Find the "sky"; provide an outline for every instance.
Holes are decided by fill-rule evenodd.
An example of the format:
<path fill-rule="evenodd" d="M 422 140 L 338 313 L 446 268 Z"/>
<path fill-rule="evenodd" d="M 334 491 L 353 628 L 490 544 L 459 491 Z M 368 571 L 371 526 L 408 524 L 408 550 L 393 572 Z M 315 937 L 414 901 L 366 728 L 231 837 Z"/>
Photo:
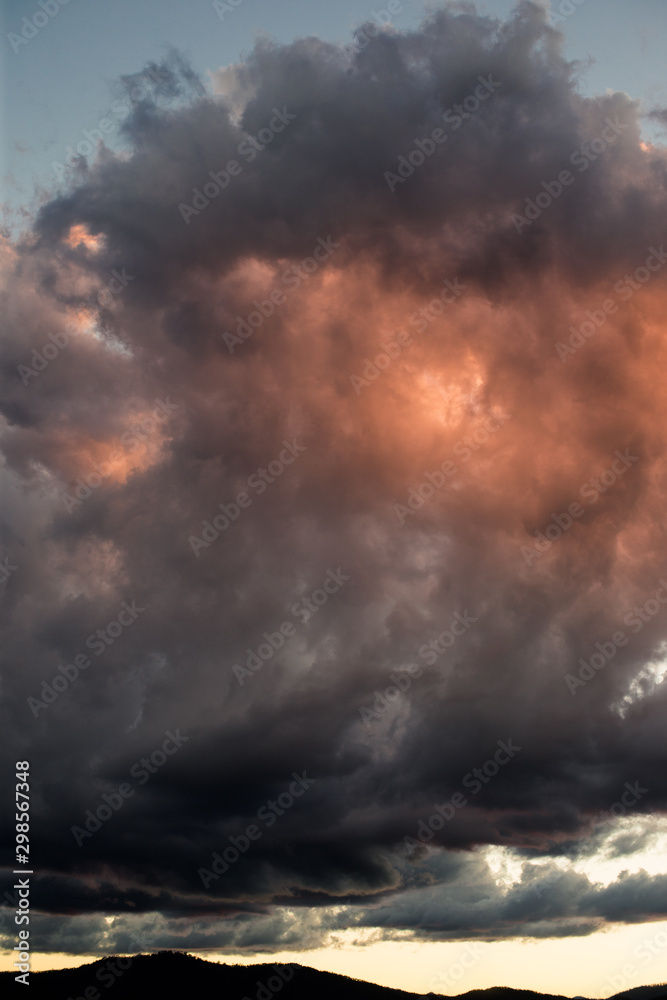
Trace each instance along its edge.
<path fill-rule="evenodd" d="M 293 961 L 421 993 L 503 985 L 592 998 L 667 979 L 667 841 L 665 763 L 667 548 L 663 525 L 666 454 L 663 331 L 666 289 L 667 96 L 660 49 L 666 14 L 662 0 L 452 4 L 203 3 L 69 1 L 44 22 L 35 3 L 3 5 L 3 170 L 0 524 L 3 802 L 15 794 L 14 762 L 29 761 L 32 970 L 77 965 L 101 955 L 176 948 L 223 962 Z M 11 849 L 3 848 L 2 969 L 11 969 L 16 935 Z M 3 812 L 3 844 L 13 844 L 15 821 Z"/>

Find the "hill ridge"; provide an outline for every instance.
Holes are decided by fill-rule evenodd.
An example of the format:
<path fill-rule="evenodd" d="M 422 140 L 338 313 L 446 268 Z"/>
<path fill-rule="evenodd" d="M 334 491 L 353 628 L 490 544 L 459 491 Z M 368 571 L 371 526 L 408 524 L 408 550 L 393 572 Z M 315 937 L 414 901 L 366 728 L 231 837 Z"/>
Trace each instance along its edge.
<path fill-rule="evenodd" d="M 560 995 L 504 986 L 475 989 L 456 995 L 436 993 L 416 993 L 384 986 L 336 973 L 326 972 L 296 963 L 271 962 L 246 965 L 212 962 L 184 951 L 163 950 L 131 956 L 112 955 L 72 968 L 30 973 L 31 1000 L 101 1000 L 113 986 L 122 982 L 122 988 L 110 996 L 125 1000 L 182 1000 L 182 996 L 197 995 L 198 1000 L 212 1000 L 222 995 L 233 1000 L 270 1000 L 278 996 L 283 1000 L 310 1000 L 315 996 L 320 1000 L 418 1000 L 441 997 L 451 1000 L 539 1000 L 573 1000 Z M 667 1000 L 667 985 L 640 986 L 606 999 L 608 1000 Z M 1 972 L 0 986 L 8 986 L 15 973 Z"/>

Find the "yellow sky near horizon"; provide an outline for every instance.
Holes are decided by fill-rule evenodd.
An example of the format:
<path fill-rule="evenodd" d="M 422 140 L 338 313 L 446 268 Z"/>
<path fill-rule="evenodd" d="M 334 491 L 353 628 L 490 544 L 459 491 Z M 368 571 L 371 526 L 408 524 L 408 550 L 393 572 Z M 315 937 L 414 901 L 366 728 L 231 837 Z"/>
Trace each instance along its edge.
<path fill-rule="evenodd" d="M 535 939 L 515 937 L 492 941 L 416 942 L 409 931 L 395 931 L 393 940 L 381 940 L 382 929 L 372 927 L 354 928 L 330 932 L 327 945 L 312 949 L 237 953 L 232 951 L 181 949 L 209 961 L 244 965 L 280 963 L 298 964 L 417 994 L 433 993 L 456 997 L 470 990 L 504 986 L 568 997 L 607 998 L 626 989 L 667 982 L 667 920 L 631 924 L 611 924 L 590 936 Z M 599 887 L 616 882 L 620 876 L 644 871 L 652 875 L 667 873 L 667 817 L 651 815 L 619 817 L 603 828 L 596 856 L 565 863 L 564 867 L 584 873 Z M 498 885 L 507 888 L 521 883 L 524 859 L 510 848 L 494 846 L 480 850 Z M 75 967 L 98 960 L 100 955 L 33 954 L 31 971 Z M 644 840 L 644 849 L 634 853 L 618 853 L 616 837 L 623 834 Z M 0 950 L 0 971 L 12 971 L 14 955 Z M 550 864 L 550 859 L 535 860 L 533 864 Z"/>

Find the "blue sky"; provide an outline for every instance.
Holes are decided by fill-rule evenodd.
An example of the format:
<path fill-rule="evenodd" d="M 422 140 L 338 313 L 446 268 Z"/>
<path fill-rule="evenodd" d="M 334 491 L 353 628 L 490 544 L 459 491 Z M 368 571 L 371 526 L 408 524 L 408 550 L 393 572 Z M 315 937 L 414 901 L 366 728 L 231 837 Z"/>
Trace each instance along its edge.
<path fill-rule="evenodd" d="M 2 175 L 5 201 L 13 208 L 32 205 L 36 185 L 50 186 L 54 179 L 51 163 L 65 159 L 67 145 L 76 146 L 110 109 L 112 83 L 119 75 L 138 72 L 149 60 L 159 60 L 172 45 L 183 51 L 201 74 L 239 60 L 251 47 L 262 31 L 284 43 L 309 33 L 333 41 L 348 41 L 354 28 L 387 5 L 366 0 L 339 0 L 335 3 L 306 0 L 244 0 L 220 19 L 210 0 L 69 0 L 27 43 L 12 47 L 9 34 L 21 32 L 24 17 L 31 19 L 40 9 L 36 0 L 5 0 L 1 14 L 4 52 L 3 69 L 5 99 L 2 110 Z M 581 84 L 586 93 L 603 92 L 608 88 L 626 91 L 648 108 L 667 105 L 663 44 L 667 22 L 667 5 L 661 0 L 585 0 L 577 7 L 569 0 L 559 0 L 552 4 L 552 11 L 573 9 L 558 25 L 565 34 L 568 57 L 591 62 Z M 418 0 L 405 0 L 393 21 L 398 30 L 416 26 L 430 6 Z M 511 0 L 481 0 L 476 9 L 503 17 L 512 9 Z M 647 122 L 647 135 L 656 140 L 660 135 Z"/>

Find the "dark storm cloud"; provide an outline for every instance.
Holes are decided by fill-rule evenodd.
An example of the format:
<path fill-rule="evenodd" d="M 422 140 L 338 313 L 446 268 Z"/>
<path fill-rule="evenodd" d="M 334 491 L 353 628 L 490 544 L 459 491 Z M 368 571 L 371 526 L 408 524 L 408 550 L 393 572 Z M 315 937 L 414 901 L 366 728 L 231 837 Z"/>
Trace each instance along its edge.
<path fill-rule="evenodd" d="M 350 903 L 338 924 L 427 928 L 428 935 L 588 933 L 605 921 L 664 915 L 663 879 L 632 875 L 603 890 L 579 874 L 544 897 L 525 886 L 500 891 L 472 847 L 511 846 L 529 858 L 585 841 L 595 818 L 639 778 L 648 790 L 633 807 L 635 815 L 664 809 L 666 791 L 661 743 L 665 688 L 618 708 L 637 671 L 654 660 L 667 633 L 663 615 L 646 611 L 637 632 L 623 623 L 633 607 L 652 599 L 667 569 L 661 525 L 665 446 L 662 394 L 656 388 L 666 271 L 632 279 L 660 241 L 666 201 L 664 152 L 640 147 L 638 106 L 622 93 L 585 99 L 540 6 L 523 2 L 506 24 L 464 10 L 438 12 L 416 33 L 383 33 L 361 50 L 307 39 L 286 46 L 260 41 L 246 62 L 217 76 L 223 94 L 208 95 L 181 59 L 152 69 L 160 81 L 136 103 L 123 128 L 127 149 L 74 169 L 71 186 L 48 202 L 21 243 L 4 247 L 6 328 L 1 359 L 6 499 L 0 554 L 18 567 L 2 586 L 3 729 L 14 756 L 31 761 L 34 847 L 42 882 L 43 942 L 57 950 L 113 950 L 124 942 L 105 933 L 100 914 L 144 915 L 164 947 L 184 939 L 184 918 L 198 921 L 186 946 L 254 947 L 317 942 L 339 919 L 325 915 L 331 903 Z M 431 840 L 454 851 L 427 873 L 390 853 L 456 791 L 468 802 Z M 403 327 L 415 341 L 358 395 L 349 380 Z M 554 347 L 611 295 L 619 308 L 564 364 Z M 405 506 L 430 469 L 458 460 L 455 484 L 414 514 Z M 242 857 L 205 886 L 200 874 L 252 824 L 260 832 Z M 629 639 L 574 692 L 564 682 L 621 628 Z M 465 289 L 442 319 L 408 321 L 440 293 L 445 277 Z M 618 450 L 634 458 L 590 504 L 581 490 L 610 467 Z M 422 668 L 404 694 L 382 707 L 392 672 L 414 662 Z M 576 500 L 584 513 L 540 551 L 534 541 Z M 483 783 L 471 776 L 511 739 L 521 752 Z M 423 652 L 458 615 L 474 619 L 446 652 Z M 491 413 L 509 418 L 488 442 L 460 444 Z M 448 138 L 410 173 L 408 155 L 440 127 Z M 73 835 L 106 801 L 122 802 L 89 836 Z M 167 731 L 188 737 L 173 756 L 160 751 Z M 202 206 L 210 176 L 223 171 L 225 187 Z M 62 664 L 69 683 L 48 706 L 46 698 Z M 304 771 L 315 782 L 297 796 L 289 787 Z M 240 685 L 232 667 L 264 663 Z M 295 925 L 270 906 L 296 907 Z M 378 713 L 368 729 L 359 711 L 366 705 Z M 228 347 L 239 326 L 255 332 Z M 470 871 L 487 880 L 466 890 Z M 52 916 L 73 918 L 55 932 Z M 524 214 L 539 194 L 537 218 Z"/>

